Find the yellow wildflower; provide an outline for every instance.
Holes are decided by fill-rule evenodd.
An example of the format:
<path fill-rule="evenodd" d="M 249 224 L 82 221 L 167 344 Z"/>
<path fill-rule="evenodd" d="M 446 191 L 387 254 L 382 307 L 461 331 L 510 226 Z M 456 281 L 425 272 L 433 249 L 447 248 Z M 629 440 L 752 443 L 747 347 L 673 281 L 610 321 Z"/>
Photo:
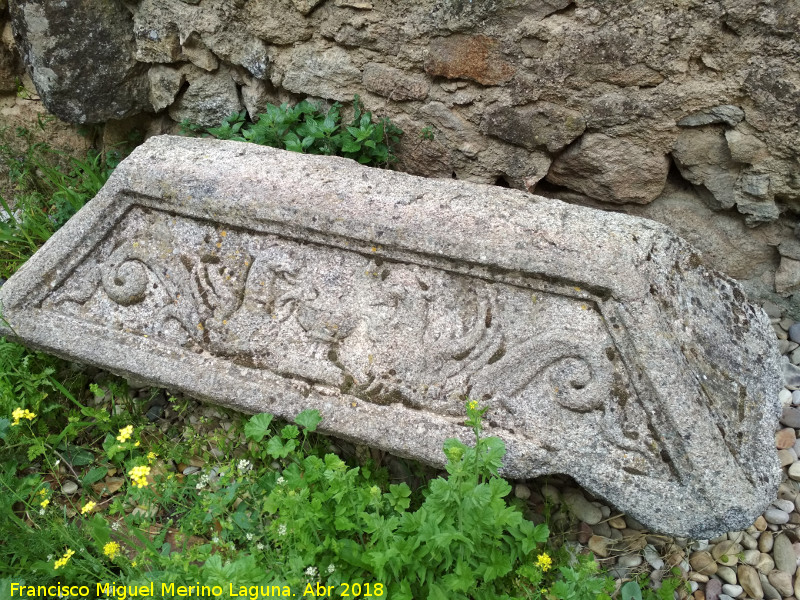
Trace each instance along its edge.
<path fill-rule="evenodd" d="M 148 485 L 147 479 L 146 478 L 149 474 L 151 470 L 149 466 L 136 466 L 131 469 L 128 474 L 134 483 L 134 487 L 140 488 L 145 487 Z"/>
<path fill-rule="evenodd" d="M 54 569 L 58 569 L 66 565 L 69 560 L 75 553 L 72 549 L 67 549 L 67 550 L 63 557 L 55 561 L 54 565 Z"/>
<path fill-rule="evenodd" d="M 81 510 L 81 514 L 84 515 L 93 511 L 96 506 L 97 506 L 95 502 L 90 500 Z"/>
<path fill-rule="evenodd" d="M 139 447 L 140 445 L 140 441 L 137 440 L 134 445 L 134 447 Z"/>
<path fill-rule="evenodd" d="M 542 572 L 547 572 L 552 566 L 552 559 L 547 553 L 543 553 L 538 555 L 536 565 L 541 568 Z"/>
<path fill-rule="evenodd" d="M 468 408 L 471 410 L 476 410 L 478 407 L 478 402 L 474 400 L 473 400 L 468 403 Z"/>
<path fill-rule="evenodd" d="M 147 460 L 150 462 L 154 462 L 158 455 L 154 452 L 150 451 L 147 455 Z"/>
<path fill-rule="evenodd" d="M 121 431 L 116 438 L 119 442 L 123 443 L 127 441 L 132 435 L 133 431 L 133 425 L 129 425 L 119 430 Z"/>
<path fill-rule="evenodd" d="M 118 543 L 112 541 L 104 545 L 103 549 L 103 553 L 107 556 L 113 561 L 120 551 L 120 547 Z"/>
<path fill-rule="evenodd" d="M 48 498 L 46 498 L 41 501 L 40 505 L 43 509 L 47 507 L 49 505 L 50 501 Z"/>
<path fill-rule="evenodd" d="M 26 409 L 22 409 L 21 407 L 17 407 L 12 413 L 13 420 L 12 427 L 18 425 L 21 419 L 25 419 L 32 420 L 36 417 L 36 414 Z"/>

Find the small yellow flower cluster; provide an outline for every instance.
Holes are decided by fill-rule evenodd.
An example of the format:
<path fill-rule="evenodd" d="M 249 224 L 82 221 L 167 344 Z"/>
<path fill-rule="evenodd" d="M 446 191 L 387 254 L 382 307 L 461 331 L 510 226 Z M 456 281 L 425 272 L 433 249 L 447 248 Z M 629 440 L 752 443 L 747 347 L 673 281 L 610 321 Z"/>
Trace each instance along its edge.
<path fill-rule="evenodd" d="M 120 547 L 118 543 L 112 541 L 105 544 L 103 548 L 103 552 L 109 559 L 113 561 L 120 551 Z"/>
<path fill-rule="evenodd" d="M 86 503 L 86 504 L 81 510 L 81 515 L 85 515 L 93 511 L 96 506 L 97 506 L 95 502 L 94 501 L 90 501 Z"/>
<path fill-rule="evenodd" d="M 38 495 L 43 497 L 40 503 L 41 508 L 44 509 L 49 505 L 50 501 L 50 500 L 47 496 L 47 490 L 45 489 L 41 489 L 38 491 Z"/>
<path fill-rule="evenodd" d="M 147 458 L 148 462 L 152 462 L 155 461 L 158 456 L 155 452 L 150 451 L 149 453 L 148 451 Z"/>
<path fill-rule="evenodd" d="M 471 410 L 476 410 L 478 407 L 478 402 L 474 400 L 473 400 L 468 403 L 468 408 Z"/>
<path fill-rule="evenodd" d="M 538 555 L 536 565 L 541 568 L 542 572 L 547 572 L 552 566 L 552 559 L 547 553 L 543 553 Z"/>
<path fill-rule="evenodd" d="M 21 419 L 33 420 L 37 415 L 29 410 L 18 407 L 12 413 L 13 420 L 12 427 L 18 425 Z"/>
<path fill-rule="evenodd" d="M 133 428 L 132 424 L 120 429 L 119 435 L 115 438 L 120 442 L 123 443 L 127 441 L 131 437 L 133 433 Z"/>
<path fill-rule="evenodd" d="M 151 470 L 149 466 L 136 466 L 131 469 L 128 474 L 134 482 L 134 487 L 140 488 L 145 487 L 148 485 L 146 478 L 149 474 Z"/>
<path fill-rule="evenodd" d="M 72 549 L 67 549 L 63 557 L 55 561 L 54 565 L 54 569 L 58 569 L 65 566 L 69 560 L 75 553 Z"/>

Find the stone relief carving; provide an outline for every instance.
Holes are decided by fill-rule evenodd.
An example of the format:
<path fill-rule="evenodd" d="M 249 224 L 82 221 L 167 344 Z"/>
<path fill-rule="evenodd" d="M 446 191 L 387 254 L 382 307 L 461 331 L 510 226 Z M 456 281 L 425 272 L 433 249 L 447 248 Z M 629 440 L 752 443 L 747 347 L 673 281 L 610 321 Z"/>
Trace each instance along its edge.
<path fill-rule="evenodd" d="M 461 415 L 465 397 L 491 402 L 494 423 L 551 451 L 574 450 L 586 441 L 563 435 L 564 410 L 598 428 L 606 444 L 619 450 L 630 473 L 669 474 L 657 451 L 659 444 L 648 431 L 648 419 L 629 383 L 609 334 L 579 342 L 564 335 L 563 331 L 604 331 L 603 318 L 591 302 L 387 259 L 377 246 L 370 255 L 217 226 L 135 206 L 81 266 L 43 301 L 42 306 L 102 323 L 111 318 L 117 328 L 199 352 L 206 352 L 248 368 L 265 369 L 285 377 L 330 387 L 373 404 L 395 404 L 448 416 Z M 537 421 L 536 435 L 525 424 Z"/>

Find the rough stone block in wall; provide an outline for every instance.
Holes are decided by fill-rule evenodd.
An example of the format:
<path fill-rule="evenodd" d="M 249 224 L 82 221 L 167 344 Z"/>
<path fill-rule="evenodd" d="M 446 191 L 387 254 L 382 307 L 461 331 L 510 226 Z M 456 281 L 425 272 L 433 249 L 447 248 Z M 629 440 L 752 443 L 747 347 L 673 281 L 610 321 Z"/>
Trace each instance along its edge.
<path fill-rule="evenodd" d="M 103 190 L 0 289 L 6 325 L 0 332 L 54 353 L 249 412 L 268 411 L 289 419 L 310 407 L 322 412 L 324 431 L 436 464 L 443 464 L 442 443 L 451 436 L 470 442 L 470 430 L 463 425 L 465 397 L 488 405 L 486 434 L 502 437 L 508 448 L 503 473 L 516 479 L 563 472 L 653 529 L 701 539 L 748 526 L 774 498 L 779 474 L 773 436 L 778 414 L 779 363 L 769 319 L 747 302 L 736 283 L 705 267 L 691 248 L 666 227 L 647 220 L 573 206 L 505 189 L 449 180 L 431 180 L 365 167 L 347 159 L 307 156 L 246 144 L 163 136 L 149 140 L 119 166 Z"/>
<path fill-rule="evenodd" d="M 74 3 L 55 0 L 22 0 L 10 4 L 12 23 L 21 53 L 38 92 L 48 110 L 65 121 L 76 123 L 97 123 L 112 119 L 118 119 L 145 111 L 149 108 L 146 67 L 136 61 L 132 16 L 120 0 L 83 0 L 77 8 Z"/>

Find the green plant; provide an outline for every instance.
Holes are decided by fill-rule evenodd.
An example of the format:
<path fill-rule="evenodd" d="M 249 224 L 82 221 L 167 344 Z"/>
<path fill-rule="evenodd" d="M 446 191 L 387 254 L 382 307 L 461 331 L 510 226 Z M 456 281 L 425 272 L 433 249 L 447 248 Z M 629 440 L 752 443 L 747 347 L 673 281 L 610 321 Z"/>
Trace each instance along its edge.
<path fill-rule="evenodd" d="M 353 101 L 354 113 L 352 121 L 346 125 L 342 125 L 340 111 L 341 105 L 336 103 L 326 110 L 305 100 L 292 107 L 285 103 L 279 106 L 268 104 L 264 113 L 260 114 L 254 122 L 247 121 L 246 111 L 231 114 L 219 126 L 206 129 L 208 134 L 220 139 L 243 141 L 309 154 L 338 155 L 353 159 L 363 164 L 387 166 L 396 159 L 391 152 L 392 145 L 398 142 L 403 132 L 386 117 L 373 124 L 373 113 L 364 111 L 363 105 L 356 94 Z M 183 132 L 195 134 L 202 132 L 203 128 L 184 121 L 182 128 Z"/>
<path fill-rule="evenodd" d="M 10 179 L 15 188 L 14 198 L 10 201 L 0 196 L 0 205 L 6 216 L 0 221 L 0 277 L 7 278 L 80 208 L 100 190 L 119 160 L 117 153 L 109 153 L 105 156 L 91 152 L 83 159 L 71 157 L 50 148 L 44 143 L 34 141 L 32 131 L 18 127 L 17 137 L 22 139 L 26 149 L 23 153 L 16 152 L 9 142 L 0 144 L 0 156 L 8 166 Z M 45 124 L 40 122 L 40 128 L 44 129 Z M 62 165 L 67 165 L 66 172 Z"/>
<path fill-rule="evenodd" d="M 690 593 L 690 589 L 687 582 L 682 579 L 680 569 L 674 568 L 670 571 L 670 575 L 662 580 L 659 588 L 655 590 L 648 584 L 647 577 L 643 577 L 639 580 L 628 581 L 620 587 L 620 596 L 621 600 L 674 600 L 674 594 L 679 588 L 684 587 L 686 591 Z"/>
<path fill-rule="evenodd" d="M 424 126 L 420 132 L 419 137 L 424 140 L 433 141 L 434 139 L 434 131 L 433 127 L 429 126 Z"/>

